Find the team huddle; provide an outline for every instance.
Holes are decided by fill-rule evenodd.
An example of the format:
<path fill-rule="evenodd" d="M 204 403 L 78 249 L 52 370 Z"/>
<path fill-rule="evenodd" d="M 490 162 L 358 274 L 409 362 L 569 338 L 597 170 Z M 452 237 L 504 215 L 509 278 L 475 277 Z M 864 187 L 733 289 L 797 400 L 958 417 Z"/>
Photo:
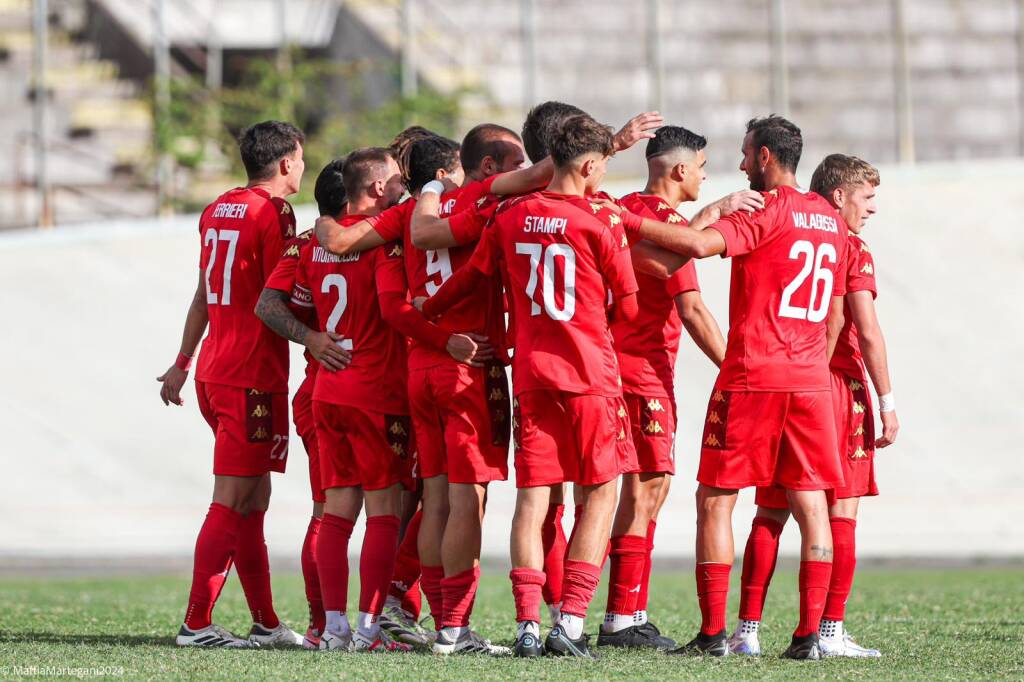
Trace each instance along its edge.
<path fill-rule="evenodd" d="M 595 647 L 654 648 L 675 655 L 760 655 L 758 630 L 784 524 L 792 514 L 800 529 L 799 620 L 784 658 L 880 657 L 854 641 L 843 623 L 855 567 L 855 530 L 859 498 L 876 494 L 873 452 L 894 442 L 898 428 L 883 338 L 876 318 L 874 261 L 859 234 L 874 210 L 878 171 L 859 157 L 831 154 L 814 171 L 809 192 L 798 189 L 795 175 L 803 147 L 800 128 L 778 115 L 752 119 L 740 147 L 750 187 L 706 205 L 688 222 L 676 209 L 697 200 L 704 177 L 706 139 L 651 112 L 638 115 L 616 133 L 568 103 L 546 102 L 530 110 L 521 133 L 493 124 L 476 125 L 460 143 L 415 126 L 402 131 L 388 146 L 358 149 L 322 168 L 313 191 L 321 217 L 300 235 L 287 197 L 298 192 L 303 175 L 303 133 L 290 124 L 268 120 L 244 131 L 238 142 L 250 183 L 222 194 L 201 215 L 199 277 L 177 360 L 159 380 L 164 404 L 182 404 L 180 393 L 206 328 L 195 376 L 199 409 L 215 433 L 213 500 L 196 542 L 192 587 L 177 645 L 241 648 L 290 644 L 320 650 L 400 653 L 427 647 L 436 654 L 596 657 L 583 623 L 608 562 L 608 598 Z M 683 329 L 719 371 L 705 417 L 697 479 L 696 582 L 702 624 L 695 638 L 680 647 L 649 620 L 647 606 L 656 525 L 675 470 L 675 365 Z M 274 610 L 263 524 L 271 496 L 270 472 L 283 472 L 288 459 L 288 341 L 304 346 L 307 372 L 292 401 L 293 422 L 308 455 L 313 509 L 301 555 L 311 622 L 304 637 L 280 621 Z M 471 628 L 488 485 L 508 478 L 511 445 L 517 494 L 511 533 L 511 584 L 517 627 L 512 647 L 496 645 Z M 757 511 L 744 552 L 738 626 L 726 633 L 726 607 L 734 550 L 731 519 L 739 489 L 756 486 Z M 727 340 L 703 301 L 693 260 L 717 255 L 732 259 Z M 617 199 L 600 190 L 607 165 L 616 152 L 645 141 L 649 176 L 645 188 Z M 212 610 L 233 564 L 254 620 L 246 639 L 212 623 Z M 349 541 L 361 511 L 367 516 L 359 561 L 358 622 L 348 621 Z M 568 539 L 561 523 L 569 494 L 576 510 Z M 883 432 L 877 436 L 868 378 L 877 392 Z"/>

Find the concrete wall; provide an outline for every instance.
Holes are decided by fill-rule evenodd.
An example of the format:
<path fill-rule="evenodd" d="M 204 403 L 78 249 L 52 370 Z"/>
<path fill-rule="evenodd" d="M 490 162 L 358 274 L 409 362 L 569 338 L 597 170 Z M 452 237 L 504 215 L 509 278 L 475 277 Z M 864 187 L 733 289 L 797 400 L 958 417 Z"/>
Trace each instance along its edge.
<path fill-rule="evenodd" d="M 197 278 L 195 216 L 176 220 L 0 235 L 0 301 L 7 312 L 0 340 L 0 427 L 4 476 L 0 480 L 0 556 L 188 555 L 210 498 L 212 437 L 197 409 L 190 381 L 185 408 L 165 408 L 158 399 L 156 380 L 177 351 L 183 317 Z M 865 555 L 1023 556 L 1024 472 L 1020 456 L 1024 433 L 1021 297 L 1021 270 L 1024 248 L 1017 216 L 1024 199 L 1024 162 L 1001 163 L 922 166 L 911 170 L 882 169 L 880 212 L 864 233 L 878 261 L 879 313 L 887 336 L 902 428 L 899 444 L 877 455 L 881 496 L 864 502 L 858 540 Z M 677 375 L 682 424 L 677 445 L 679 472 L 659 526 L 658 555 L 692 555 L 694 518 L 692 496 L 702 418 L 715 371 L 690 342 L 684 341 Z M 305 456 L 294 438 L 288 474 L 274 478 L 275 494 L 268 520 L 269 545 L 273 556 L 297 557 L 309 510 Z M 507 482 L 492 486 L 484 549 L 491 557 L 505 557 L 514 490 Z M 716 259 L 698 264 L 705 296 L 725 327 L 729 263 Z M 745 491 L 734 524 L 742 544 L 751 516 L 752 491 Z M 737 173 L 718 178 L 705 190 L 707 200 L 743 185 Z M 784 552 L 795 552 L 796 532 L 786 531 Z M 624 193 L 640 185 L 633 181 L 610 188 Z M 299 211 L 300 225 L 310 225 L 310 209 Z M 295 353 L 293 388 L 301 370 Z"/>

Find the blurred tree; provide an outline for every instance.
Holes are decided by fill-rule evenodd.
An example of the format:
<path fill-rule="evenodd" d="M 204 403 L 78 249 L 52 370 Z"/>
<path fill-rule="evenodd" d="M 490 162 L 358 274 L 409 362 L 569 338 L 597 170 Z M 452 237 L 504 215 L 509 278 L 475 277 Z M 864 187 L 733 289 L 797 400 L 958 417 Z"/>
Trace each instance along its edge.
<path fill-rule="evenodd" d="M 155 156 L 167 151 L 175 162 L 176 189 L 169 198 L 176 210 L 199 210 L 222 188 L 225 174 L 242 182 L 244 175 L 234 139 L 244 127 L 263 120 L 283 118 L 285 111 L 295 112 L 293 121 L 308 136 L 304 150 L 307 170 L 301 193 L 291 199 L 294 203 L 311 202 L 314 177 L 328 161 L 360 147 L 386 145 L 406 124 L 419 124 L 443 134 L 452 135 L 458 118 L 460 93 L 446 95 L 422 90 L 414 97 L 397 96 L 374 106 L 366 92 L 367 79 L 382 67 L 365 62 L 340 63 L 294 55 L 289 72 L 281 73 L 274 58 L 247 58 L 238 83 L 214 93 L 206 88 L 201 78 L 188 77 L 173 79 L 170 111 L 166 123 L 157 130 Z M 340 89 L 345 94 L 346 108 L 342 112 L 334 97 Z M 290 99 L 283 102 L 282 93 Z M 281 88 L 285 80 L 289 88 Z"/>

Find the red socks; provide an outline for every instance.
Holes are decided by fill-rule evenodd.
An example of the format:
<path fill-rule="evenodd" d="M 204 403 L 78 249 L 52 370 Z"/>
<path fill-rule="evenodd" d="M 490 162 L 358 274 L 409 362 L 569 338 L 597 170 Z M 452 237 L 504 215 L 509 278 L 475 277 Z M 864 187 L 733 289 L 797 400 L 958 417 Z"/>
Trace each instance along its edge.
<path fill-rule="evenodd" d="M 480 567 L 474 567 L 452 576 L 443 578 L 441 582 L 443 597 L 443 613 L 441 621 L 441 627 L 463 627 L 468 626 L 478 586 L 480 574 Z"/>
<path fill-rule="evenodd" d="M 420 574 L 420 565 L 418 551 L 418 538 L 422 515 L 422 510 L 418 510 L 407 525 L 405 533 L 399 546 L 394 570 L 389 589 L 390 595 L 401 600 L 403 610 L 412 615 L 414 619 L 418 619 L 421 608 L 421 597 L 419 584 Z"/>
<path fill-rule="evenodd" d="M 611 562 L 606 613 L 618 615 L 633 615 L 637 608 L 637 601 L 642 588 L 642 582 L 649 552 L 647 538 L 633 535 L 611 537 Z"/>
<path fill-rule="evenodd" d="M 440 629 L 440 624 L 443 613 L 443 594 L 441 583 L 444 577 L 443 566 L 433 566 L 421 565 L 421 585 L 429 606 L 437 629 Z"/>
<path fill-rule="evenodd" d="M 794 636 L 803 637 L 818 631 L 821 618 L 828 592 L 832 564 L 828 562 L 808 561 L 801 561 L 799 570 L 800 612 L 800 620 Z"/>
<path fill-rule="evenodd" d="M 564 504 L 550 504 L 544 522 L 542 530 L 542 539 L 544 551 L 544 572 L 546 576 L 546 581 L 543 587 L 543 599 L 546 604 L 559 604 L 562 600 L 562 584 L 564 573 L 564 564 L 567 542 L 562 523 Z"/>
<path fill-rule="evenodd" d="M 830 518 L 834 554 L 829 589 L 822 617 L 828 620 L 841 621 L 845 619 L 845 608 L 852 586 L 856 564 L 856 547 L 855 538 L 856 520 L 848 518 Z"/>
<path fill-rule="evenodd" d="M 242 519 L 241 515 L 228 507 L 217 503 L 212 503 L 198 535 L 195 548 L 193 578 L 184 624 L 191 630 L 197 630 L 210 625 L 212 609 L 223 586 L 230 568 Z"/>
<path fill-rule="evenodd" d="M 651 572 L 652 572 L 652 554 L 654 547 L 654 538 L 657 524 L 655 520 L 651 520 L 648 526 L 646 538 L 647 542 L 647 547 L 645 563 L 640 585 L 640 591 L 637 598 L 635 609 L 637 611 L 646 611 L 648 602 L 648 595 Z"/>
<path fill-rule="evenodd" d="M 354 525 L 353 521 L 335 515 L 324 513 L 316 547 L 316 561 L 319 574 L 323 605 L 325 611 L 339 611 L 343 613 L 347 610 L 347 599 L 349 574 L 348 563 L 348 546 Z"/>
<path fill-rule="evenodd" d="M 360 558 L 360 581 L 361 585 L 359 605 L 360 612 L 378 615 L 382 612 L 390 580 L 394 570 L 400 525 L 400 519 L 393 515 L 367 517 L 366 528 Z"/>
<path fill-rule="evenodd" d="M 714 635 L 724 630 L 729 586 L 729 576 L 732 565 L 721 563 L 701 563 L 696 566 L 696 579 L 698 599 L 702 617 L 701 632 L 707 635 Z"/>
<path fill-rule="evenodd" d="M 309 627 L 322 634 L 325 627 L 325 617 L 316 562 L 316 548 L 321 522 L 315 515 L 310 520 L 301 553 L 301 565 L 310 616 Z"/>
<path fill-rule="evenodd" d="M 783 525 L 773 519 L 762 517 L 754 517 L 743 557 L 739 619 L 754 621 L 761 621 L 765 598 L 776 566 L 780 537 Z"/>
<path fill-rule="evenodd" d="M 544 572 L 528 568 L 513 568 L 509 575 L 511 581 L 516 613 L 516 622 L 532 621 L 540 622 L 539 612 L 542 601 L 542 587 L 545 583 L 545 576 Z"/>
<path fill-rule="evenodd" d="M 280 622 L 274 610 L 270 578 L 269 560 L 264 535 L 264 511 L 250 511 L 241 521 L 234 560 L 236 568 L 254 623 L 258 623 L 269 629 L 277 627 Z"/>
<path fill-rule="evenodd" d="M 600 582 L 601 566 L 596 565 L 581 561 L 567 560 L 565 564 L 565 570 L 563 584 L 563 598 L 561 613 L 578 616 L 582 618 L 586 616 L 587 609 Z"/>

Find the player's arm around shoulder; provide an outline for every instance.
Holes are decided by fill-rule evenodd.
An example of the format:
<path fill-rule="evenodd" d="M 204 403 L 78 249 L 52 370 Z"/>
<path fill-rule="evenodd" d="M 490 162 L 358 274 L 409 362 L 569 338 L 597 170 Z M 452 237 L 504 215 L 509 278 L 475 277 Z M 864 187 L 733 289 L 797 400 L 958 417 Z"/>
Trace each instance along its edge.
<path fill-rule="evenodd" d="M 379 234 L 374 229 L 379 217 L 375 217 L 362 220 L 349 226 L 343 226 L 334 218 L 330 216 L 321 216 L 316 220 L 315 229 L 315 235 L 320 245 L 328 251 L 336 255 L 346 255 L 351 253 L 362 252 L 385 244 L 386 240 Z"/>

